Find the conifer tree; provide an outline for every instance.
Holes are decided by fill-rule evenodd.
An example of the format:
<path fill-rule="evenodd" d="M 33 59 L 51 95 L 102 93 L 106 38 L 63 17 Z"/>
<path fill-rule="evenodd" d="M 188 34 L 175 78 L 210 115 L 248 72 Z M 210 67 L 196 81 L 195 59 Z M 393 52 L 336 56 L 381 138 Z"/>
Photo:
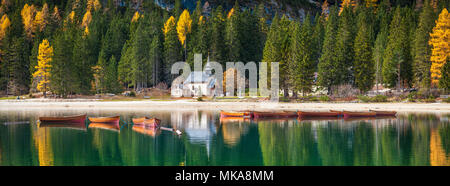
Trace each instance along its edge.
<path fill-rule="evenodd" d="M 411 65 L 410 63 L 411 57 L 409 41 L 409 30 L 407 27 L 407 18 L 402 15 L 402 11 L 400 7 L 397 7 L 394 13 L 394 16 L 390 26 L 389 34 L 388 39 L 388 43 L 384 53 L 383 62 L 383 66 L 382 70 L 384 83 L 386 83 L 388 87 L 395 87 L 400 88 L 406 84 L 408 84 L 410 80 L 410 75 Z"/>
<path fill-rule="evenodd" d="M 311 16 L 307 15 L 301 27 L 296 27 L 295 32 L 292 39 L 291 54 L 291 59 L 295 61 L 296 66 L 295 73 L 295 91 L 301 91 L 304 95 L 312 91 L 312 86 L 314 78 L 315 64 L 314 57 L 314 53 L 313 28 L 311 22 Z"/>
<path fill-rule="evenodd" d="M 358 30 L 354 46 L 355 57 L 354 61 L 355 83 L 361 92 L 361 93 L 365 93 L 373 87 L 374 81 L 374 64 L 372 54 L 372 45 L 371 36 L 372 28 L 367 21 L 367 11 L 363 10 L 358 16 Z"/>
<path fill-rule="evenodd" d="M 431 57 L 431 48 L 428 43 L 430 37 L 430 33 L 433 29 L 434 25 L 435 16 L 432 8 L 428 0 L 426 0 L 423 8 L 421 14 L 420 12 L 419 24 L 416 31 L 415 35 L 414 46 L 415 53 L 414 60 L 414 74 L 417 85 L 422 88 L 430 88 L 431 84 L 430 70 L 431 66 L 430 55 Z"/>
<path fill-rule="evenodd" d="M 239 36 L 240 22 L 240 8 L 238 2 L 239 1 L 236 1 L 234 6 L 233 7 L 229 12 L 227 16 L 226 23 L 225 39 L 227 44 L 226 49 L 227 47 L 227 59 L 225 60 L 232 62 L 236 62 L 240 61 L 240 54 L 241 44 Z"/>
<path fill-rule="evenodd" d="M 432 63 L 430 68 L 431 73 L 432 85 L 436 87 L 439 83 L 442 76 L 442 71 L 443 66 L 447 63 L 449 57 L 450 49 L 449 45 L 450 31 L 450 15 L 445 7 L 441 12 L 437 21 L 436 22 L 436 26 L 434 27 L 430 36 L 429 44 L 432 46 L 431 53 L 431 57 L 430 59 Z"/>
<path fill-rule="evenodd" d="M 181 47 L 177 34 L 175 21 L 174 17 L 170 17 L 166 22 L 164 28 L 164 33 L 165 37 L 164 42 L 164 60 L 165 58 L 164 65 L 164 80 L 167 84 L 171 84 L 172 80 L 173 82 L 173 77 L 171 73 L 171 69 L 173 64 L 177 62 L 182 60 Z"/>
<path fill-rule="evenodd" d="M 343 9 L 339 17 L 339 23 L 337 35 L 336 37 L 337 39 L 336 51 L 337 55 L 336 74 L 337 75 L 335 80 L 341 83 L 349 83 L 353 82 L 353 55 L 348 55 L 354 53 L 353 49 L 354 45 L 354 41 L 356 32 L 355 31 L 355 27 L 356 23 L 353 18 L 354 17 L 352 9 L 351 4 L 347 5 L 343 5 Z"/>
<path fill-rule="evenodd" d="M 322 54 L 318 66 L 318 85 L 328 89 L 328 94 L 332 94 L 331 89 L 333 85 L 337 85 L 340 83 L 338 80 L 340 76 L 339 72 L 337 71 L 338 67 L 336 67 L 337 61 L 337 55 L 335 50 L 336 48 L 336 39 L 335 35 L 337 34 L 338 26 L 338 13 L 336 7 L 332 7 L 329 14 L 327 22 L 323 45 L 322 50 Z"/>
<path fill-rule="evenodd" d="M 222 6 L 218 6 L 213 12 L 210 23 L 211 23 L 210 30 L 210 53 L 211 61 L 221 62 L 225 68 L 226 55 L 225 40 L 225 18 L 223 14 L 223 10 Z"/>
<path fill-rule="evenodd" d="M 51 73 L 50 73 L 52 66 L 51 61 L 52 63 L 53 52 L 53 48 L 45 38 L 39 46 L 38 65 L 34 67 L 37 69 L 35 73 L 34 72 L 33 77 L 38 77 L 38 83 L 37 88 L 38 90 L 43 92 L 45 97 L 50 83 L 50 79 Z"/>

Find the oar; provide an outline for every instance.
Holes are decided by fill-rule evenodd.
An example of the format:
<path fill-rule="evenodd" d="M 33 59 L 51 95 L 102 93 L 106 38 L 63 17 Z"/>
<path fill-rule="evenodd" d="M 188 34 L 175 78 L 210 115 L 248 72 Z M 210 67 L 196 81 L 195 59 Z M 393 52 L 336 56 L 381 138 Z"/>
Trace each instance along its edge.
<path fill-rule="evenodd" d="M 160 127 L 161 130 L 164 130 L 174 132 L 178 134 L 179 135 L 183 134 L 182 133 L 181 131 L 173 129 L 173 128 Z"/>

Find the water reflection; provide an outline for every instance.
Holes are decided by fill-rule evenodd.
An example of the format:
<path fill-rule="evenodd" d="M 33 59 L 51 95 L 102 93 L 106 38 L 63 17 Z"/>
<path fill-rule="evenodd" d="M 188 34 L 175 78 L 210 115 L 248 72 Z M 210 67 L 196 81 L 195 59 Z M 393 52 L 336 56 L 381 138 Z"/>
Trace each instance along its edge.
<path fill-rule="evenodd" d="M 331 118 L 309 119 L 250 120 L 239 118 L 220 119 L 218 112 L 206 111 L 172 112 L 132 112 L 120 113 L 108 111 L 85 111 L 81 110 L 63 111 L 58 110 L 38 111 L 23 111 L 0 112 L 0 165 L 39 165 L 43 166 L 60 165 L 216 165 L 367 165 L 371 166 L 386 165 L 417 165 L 450 166 L 450 129 L 448 115 L 420 114 L 401 114 L 396 118 L 361 118 L 353 120 Z M 37 117 L 43 114 L 58 116 L 87 113 L 91 116 L 121 115 L 121 122 L 117 124 L 90 123 L 89 125 L 36 123 Z M 179 136 L 170 131 L 158 130 L 148 127 L 130 124 L 133 117 L 147 116 L 161 118 L 162 126 L 181 130 L 184 134 Z"/>

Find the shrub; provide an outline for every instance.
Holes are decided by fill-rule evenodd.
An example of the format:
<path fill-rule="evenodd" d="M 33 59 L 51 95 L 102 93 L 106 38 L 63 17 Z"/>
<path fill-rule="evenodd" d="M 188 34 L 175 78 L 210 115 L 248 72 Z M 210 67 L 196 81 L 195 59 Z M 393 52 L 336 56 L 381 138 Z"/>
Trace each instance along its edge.
<path fill-rule="evenodd" d="M 381 95 L 376 95 L 375 97 L 371 98 L 371 102 L 387 102 L 387 96 Z"/>
<path fill-rule="evenodd" d="M 446 103 L 450 103 L 450 97 L 443 99 L 442 101 Z"/>
<path fill-rule="evenodd" d="M 361 95 L 359 95 L 358 98 L 359 100 L 366 103 L 371 101 L 370 97 Z"/>
<path fill-rule="evenodd" d="M 325 102 L 331 101 L 329 100 L 331 99 L 327 96 L 326 95 L 320 96 L 319 100 L 320 98 L 320 101 Z"/>
<path fill-rule="evenodd" d="M 202 100 L 203 102 L 203 98 L 202 97 L 198 97 L 196 100 L 201 102 Z"/>
<path fill-rule="evenodd" d="M 133 91 L 132 90 L 129 94 L 130 97 L 136 97 L 136 93 Z"/>

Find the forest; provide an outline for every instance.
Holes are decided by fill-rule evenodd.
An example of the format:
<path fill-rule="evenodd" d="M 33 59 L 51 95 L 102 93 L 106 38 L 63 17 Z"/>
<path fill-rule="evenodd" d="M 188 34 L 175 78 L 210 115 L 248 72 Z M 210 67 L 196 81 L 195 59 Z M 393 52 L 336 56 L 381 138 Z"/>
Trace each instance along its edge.
<path fill-rule="evenodd" d="M 161 8 L 154 1 L 132 0 L 32 0 L 28 1 L 14 0 L 1 0 L 0 12 L 0 95 L 22 95 L 37 92 L 50 93 L 63 97 L 71 95 L 90 95 L 102 93 L 120 93 L 126 90 L 138 91 L 150 87 L 169 87 L 175 76 L 169 73 L 173 63 L 184 60 L 193 65 L 194 54 L 201 53 L 205 63 L 207 57 L 224 65 L 228 62 L 278 62 L 280 66 L 280 89 L 305 95 L 314 91 L 316 86 L 328 91 L 329 96 L 346 86 L 356 88 L 361 95 L 379 85 L 395 89 L 415 88 L 421 90 L 436 89 L 444 93 L 450 89 L 450 57 L 450 29 L 449 0 L 417 0 L 413 1 L 391 0 L 331 0 L 317 1 L 315 10 L 308 5 L 304 15 L 294 16 L 280 12 L 270 13 L 262 1 L 251 7 L 242 5 L 248 1 L 235 1 L 232 6 L 219 5 L 207 10 L 206 2 L 199 0 L 192 11 L 184 7 L 180 0 L 175 0 L 173 9 Z M 284 0 L 279 2 L 289 3 L 300 7 L 309 2 Z"/>

